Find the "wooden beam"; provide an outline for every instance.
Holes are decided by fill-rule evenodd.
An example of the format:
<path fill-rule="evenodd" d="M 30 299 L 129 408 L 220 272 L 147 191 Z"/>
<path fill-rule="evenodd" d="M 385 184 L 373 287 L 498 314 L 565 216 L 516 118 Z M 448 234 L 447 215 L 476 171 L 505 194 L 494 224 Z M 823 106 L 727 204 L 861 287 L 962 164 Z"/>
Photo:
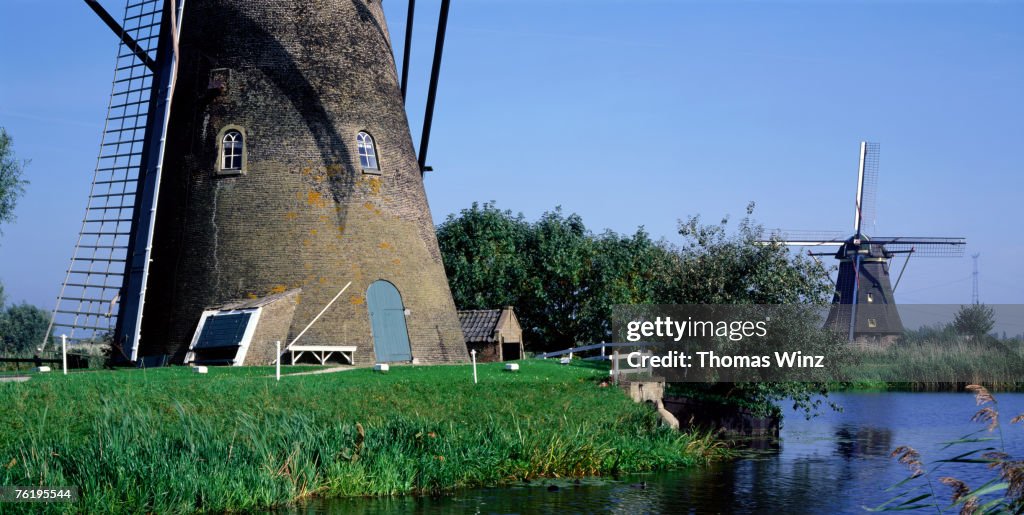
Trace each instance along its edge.
<path fill-rule="evenodd" d="M 407 92 L 408 78 L 411 49 L 411 44 L 413 29 L 413 24 L 415 4 L 415 0 L 409 0 L 406 24 L 402 70 L 401 82 L 400 86 L 403 102 L 406 102 Z"/>
<path fill-rule="evenodd" d="M 120 39 L 125 46 L 129 48 L 154 74 L 157 72 L 157 64 L 148 54 L 118 23 L 102 6 L 97 0 L 85 0 L 85 2 Z"/>
<path fill-rule="evenodd" d="M 419 164 L 421 175 L 429 169 L 426 165 L 426 159 L 432 123 L 438 81 L 450 4 L 450 0 L 442 0 L 430 80 L 423 129 L 419 151 Z"/>

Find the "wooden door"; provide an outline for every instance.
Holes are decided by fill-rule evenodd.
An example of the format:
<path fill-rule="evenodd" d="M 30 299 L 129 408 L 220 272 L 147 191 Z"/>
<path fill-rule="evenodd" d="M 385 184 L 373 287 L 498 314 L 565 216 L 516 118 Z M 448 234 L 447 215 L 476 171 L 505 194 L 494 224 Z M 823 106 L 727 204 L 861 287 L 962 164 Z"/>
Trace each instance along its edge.
<path fill-rule="evenodd" d="M 367 302 L 370 315 L 375 354 L 378 362 L 410 361 L 412 358 L 405 316 L 405 309 L 399 292 L 393 284 L 387 281 L 380 280 L 371 284 L 367 292 Z"/>

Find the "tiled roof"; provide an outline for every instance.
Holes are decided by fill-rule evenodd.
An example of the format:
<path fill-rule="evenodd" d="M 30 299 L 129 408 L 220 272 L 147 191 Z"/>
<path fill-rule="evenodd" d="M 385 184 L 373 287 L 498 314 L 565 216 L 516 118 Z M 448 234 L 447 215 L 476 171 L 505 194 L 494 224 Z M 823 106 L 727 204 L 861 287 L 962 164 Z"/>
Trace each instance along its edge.
<path fill-rule="evenodd" d="M 500 308 L 492 310 L 467 310 L 457 311 L 465 338 L 466 343 L 475 342 L 494 342 L 494 334 L 501 312 Z"/>

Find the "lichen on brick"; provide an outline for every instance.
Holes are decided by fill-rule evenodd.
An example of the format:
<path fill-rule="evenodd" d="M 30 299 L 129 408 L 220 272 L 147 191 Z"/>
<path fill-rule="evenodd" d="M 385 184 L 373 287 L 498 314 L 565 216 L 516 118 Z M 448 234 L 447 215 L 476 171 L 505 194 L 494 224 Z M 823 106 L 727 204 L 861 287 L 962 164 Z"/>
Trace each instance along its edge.
<path fill-rule="evenodd" d="M 312 343 L 336 343 L 339 334 L 359 347 L 356 362 L 375 360 L 366 291 L 375 280 L 393 282 L 411 313 L 407 319 L 412 355 L 424 363 L 468 360 L 443 268 L 408 125 L 380 2 L 317 0 L 315 9 L 300 0 L 205 0 L 192 5 L 180 39 L 181 64 L 168 127 L 165 168 L 181 173 L 166 174 L 161 190 L 143 324 L 142 356 L 160 354 L 182 356 L 204 307 L 263 293 L 283 284 L 304 288 L 289 334 L 294 337 L 350 280 L 349 302 L 340 301 L 302 338 Z M 247 176 L 218 179 L 211 169 L 217 161 L 216 135 L 226 124 L 247 129 Z M 361 174 L 355 138 L 362 129 L 375 136 L 380 162 L 388 164 L 380 176 Z M 232 87 L 213 101 L 202 101 L 211 68 L 231 69 Z M 378 248 L 385 237 L 390 248 Z"/>
<path fill-rule="evenodd" d="M 307 203 L 312 206 L 317 207 L 325 207 L 326 202 L 320 192 L 312 190 L 307 193 Z"/>

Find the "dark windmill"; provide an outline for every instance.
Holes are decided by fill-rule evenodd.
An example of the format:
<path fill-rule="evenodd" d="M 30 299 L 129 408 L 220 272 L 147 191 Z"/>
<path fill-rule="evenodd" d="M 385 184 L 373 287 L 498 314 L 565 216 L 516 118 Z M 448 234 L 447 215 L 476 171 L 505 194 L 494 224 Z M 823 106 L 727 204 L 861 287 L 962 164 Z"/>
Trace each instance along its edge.
<path fill-rule="evenodd" d="M 966 240 L 959 237 L 872 237 L 864 233 L 864 222 L 874 220 L 878 171 L 879 147 L 877 143 L 861 142 L 853 235 L 845 238 L 839 233 L 816 233 L 803 237 L 788 232 L 763 242 L 814 248 L 833 246 L 839 250 L 824 252 L 808 251 L 816 260 L 818 256 L 832 256 L 840 261 L 833 302 L 825 326 L 848 334 L 850 341 L 867 341 L 890 342 L 903 333 L 903 325 L 896 306 L 894 292 L 912 256 L 927 257 L 962 257 Z M 905 254 L 906 258 L 894 285 L 890 279 L 890 261 L 899 254 Z"/>
<path fill-rule="evenodd" d="M 423 185 L 423 172 L 450 0 L 442 2 L 423 133 L 418 154 L 413 146 L 404 104 L 414 1 L 410 0 L 403 71 L 400 81 L 381 2 L 372 0 L 190 0 L 140 0 L 128 0 L 120 24 L 95 0 L 84 0 L 121 39 L 100 155 L 79 239 L 55 308 L 50 334 L 68 333 L 73 343 L 112 338 L 116 356 L 127 362 L 159 362 L 208 359 L 233 364 L 268 363 L 275 359 L 272 340 L 301 339 L 308 346 L 350 346 L 357 362 L 417 361 L 426 363 L 468 360 L 459 321 L 444 272 Z"/>

